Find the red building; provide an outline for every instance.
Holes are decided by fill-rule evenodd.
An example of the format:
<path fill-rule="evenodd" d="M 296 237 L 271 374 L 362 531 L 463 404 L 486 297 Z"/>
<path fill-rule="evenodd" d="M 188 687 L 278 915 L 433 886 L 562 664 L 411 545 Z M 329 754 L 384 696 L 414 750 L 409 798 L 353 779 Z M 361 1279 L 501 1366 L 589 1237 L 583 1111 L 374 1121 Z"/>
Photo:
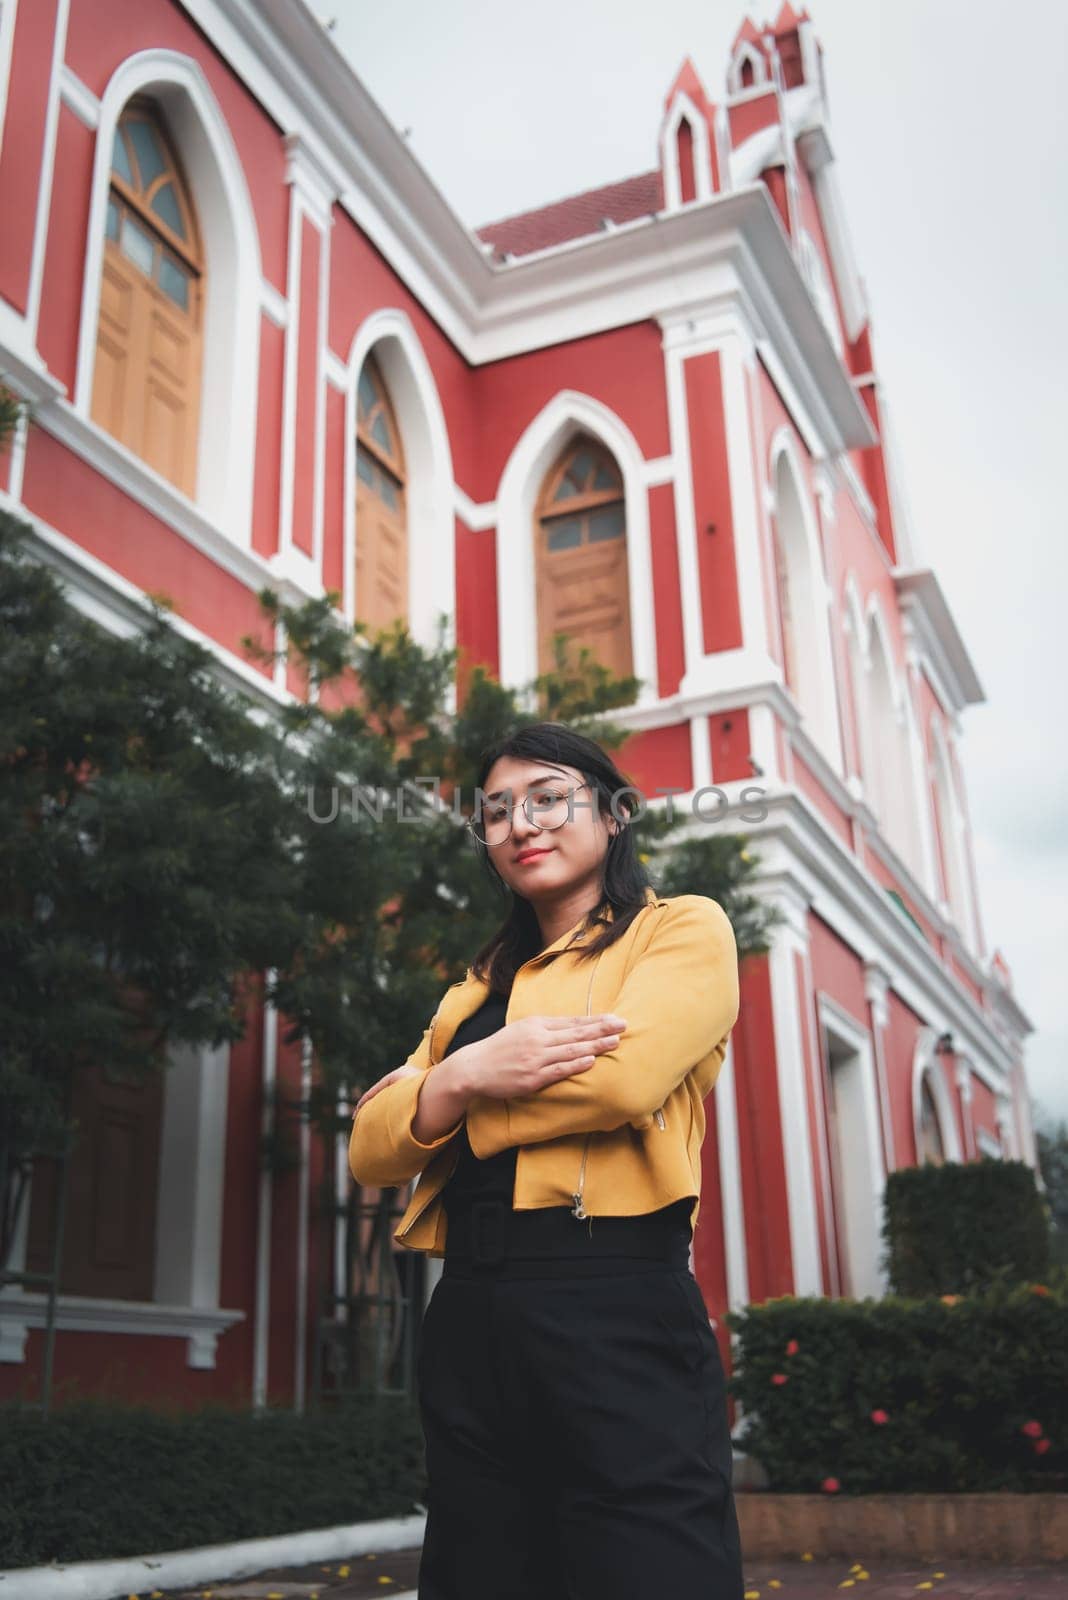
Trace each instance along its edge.
<path fill-rule="evenodd" d="M 3 0 L 0 6 L 0 369 L 37 415 L 0 466 L 0 505 L 23 516 L 79 606 L 115 630 L 136 627 L 142 591 L 167 590 L 186 629 L 268 706 L 298 687 L 246 662 L 237 640 L 259 624 L 256 590 L 270 581 L 292 602 L 337 589 L 346 615 L 378 623 L 401 613 L 429 646 L 440 607 L 471 657 L 518 685 L 544 667 L 550 630 L 560 626 L 642 681 L 622 759 L 647 796 L 670 787 L 701 828 L 712 786 L 739 805 L 748 786 L 764 789 L 761 892 L 786 912 L 770 957 L 749 963 L 730 1058 L 709 1101 L 703 1200 L 693 1259 L 711 1313 L 783 1293 L 880 1294 L 879 1213 L 886 1171 L 930 1157 L 967 1161 L 991 1151 L 1035 1162 L 1022 1048 L 1030 1027 L 982 927 L 959 749 L 963 711 L 983 694 L 937 577 L 922 561 L 901 506 L 864 292 L 849 247 L 813 23 L 786 4 L 773 27 L 744 23 L 714 100 L 687 61 L 650 124 L 651 170 L 469 234 L 301 0 Z M 86 1107 L 85 1194 L 58 1301 L 57 1377 L 90 1388 L 112 1377 L 125 1394 L 303 1401 L 312 1359 L 317 1271 L 341 1272 L 341 1242 L 311 1261 L 309 1209 L 318 1159 L 306 1141 L 300 1170 L 272 1181 L 259 1171 L 258 1136 L 273 1083 L 298 1084 L 310 1067 L 279 1047 L 277 1018 L 264 1014 L 235 1049 L 177 1054 L 154 1102 Z M 42 1297 L 10 1289 L 0 1299 L 0 1392 L 32 1391 L 42 1352 Z M 18 1259 L 32 1259 L 37 1220 L 29 1210 Z"/>

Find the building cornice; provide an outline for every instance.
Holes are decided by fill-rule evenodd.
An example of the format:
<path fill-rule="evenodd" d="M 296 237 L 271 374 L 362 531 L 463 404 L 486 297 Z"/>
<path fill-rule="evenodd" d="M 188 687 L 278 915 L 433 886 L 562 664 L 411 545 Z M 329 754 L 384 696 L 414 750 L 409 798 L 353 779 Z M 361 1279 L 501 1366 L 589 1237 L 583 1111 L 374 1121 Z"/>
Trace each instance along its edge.
<path fill-rule="evenodd" d="M 930 568 L 896 569 L 892 572 L 902 614 L 911 623 L 917 645 L 949 699 L 948 709 L 955 713 L 967 705 L 983 703 L 986 698 L 966 646 L 951 612 L 936 574 Z"/>
<path fill-rule="evenodd" d="M 763 183 L 501 264 L 490 261 L 476 236 L 466 229 L 309 9 L 290 0 L 185 0 L 185 8 L 287 135 L 300 135 L 302 149 L 347 210 L 469 363 L 477 366 L 555 343 L 669 314 L 692 301 L 725 295 L 740 301 L 776 351 L 783 369 L 818 428 L 826 455 L 871 445 L 877 440 L 798 269 L 787 236 Z"/>

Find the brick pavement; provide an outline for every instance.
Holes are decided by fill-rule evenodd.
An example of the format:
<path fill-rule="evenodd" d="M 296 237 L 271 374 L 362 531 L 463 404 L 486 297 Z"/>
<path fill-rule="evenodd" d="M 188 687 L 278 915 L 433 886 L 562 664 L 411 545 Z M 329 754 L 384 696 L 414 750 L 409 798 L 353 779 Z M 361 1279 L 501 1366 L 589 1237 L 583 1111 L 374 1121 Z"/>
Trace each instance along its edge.
<path fill-rule="evenodd" d="M 1068 1600 L 1068 1568 L 1061 1566 L 1007 1566 L 953 1562 L 917 1565 L 891 1561 L 861 1562 L 788 1560 L 746 1563 L 746 1593 L 749 1600 L 832 1600 L 937 1600 L 1013 1600 Z M 246 1579 L 202 1584 L 187 1589 L 150 1592 L 159 1600 L 370 1600 L 371 1596 L 410 1595 L 415 1593 L 420 1551 L 416 1549 L 350 1558 L 347 1562 L 273 1569 Z M 648 1600 L 671 1600 L 670 1591 Z M 138 1600 L 149 1600 L 150 1591 L 143 1591 Z"/>

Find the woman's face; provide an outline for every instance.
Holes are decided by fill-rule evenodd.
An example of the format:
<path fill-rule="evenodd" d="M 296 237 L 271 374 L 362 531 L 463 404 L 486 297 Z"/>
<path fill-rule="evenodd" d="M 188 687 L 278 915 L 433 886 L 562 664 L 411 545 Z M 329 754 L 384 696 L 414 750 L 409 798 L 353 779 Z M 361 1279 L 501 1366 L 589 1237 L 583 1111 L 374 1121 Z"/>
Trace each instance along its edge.
<path fill-rule="evenodd" d="M 483 785 L 482 820 L 489 836 L 511 800 L 512 835 L 503 842 L 487 846 L 490 860 L 507 886 L 528 900 L 552 899 L 588 885 L 599 889 L 603 876 L 603 865 L 610 838 L 619 825 L 613 817 L 600 814 L 595 791 L 577 769 L 549 761 L 531 761 L 502 756 L 491 768 Z M 565 819 L 555 828 L 539 828 L 538 820 L 553 821 L 560 815 Z"/>

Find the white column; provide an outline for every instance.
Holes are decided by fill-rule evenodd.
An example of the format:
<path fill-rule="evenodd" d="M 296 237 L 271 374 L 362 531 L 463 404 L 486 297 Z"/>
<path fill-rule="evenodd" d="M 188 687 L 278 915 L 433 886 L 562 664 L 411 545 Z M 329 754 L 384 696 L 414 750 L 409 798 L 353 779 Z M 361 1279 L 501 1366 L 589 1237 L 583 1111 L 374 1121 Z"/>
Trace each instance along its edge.
<path fill-rule="evenodd" d="M 177 1046 L 164 1076 L 164 1098 L 159 1169 L 154 1300 L 161 1304 L 216 1310 L 220 1304 L 220 1270 L 226 1170 L 227 1116 L 229 1080 L 229 1045 L 216 1048 Z M 216 1331 L 209 1329 L 189 1340 L 188 1361 L 191 1367 L 214 1367 Z"/>
<path fill-rule="evenodd" d="M 870 1008 L 872 1037 L 875 1057 L 876 1077 L 883 1134 L 887 1172 L 893 1171 L 897 1167 L 885 1052 L 885 1033 L 889 1022 L 888 997 L 890 982 L 888 974 L 875 963 L 865 962 L 865 995 Z"/>
<path fill-rule="evenodd" d="M 811 1128 L 808 1105 L 808 1070 L 804 1049 L 802 1025 L 803 996 L 799 992 L 796 974 L 796 955 L 806 958 L 808 945 L 807 902 L 796 885 L 783 880 L 768 897 L 784 914 L 785 922 L 773 930 L 769 961 L 783 1155 L 785 1168 L 795 1295 L 821 1295 L 825 1293 L 821 1264 Z"/>
<path fill-rule="evenodd" d="M 971 1161 L 976 1158 L 977 1148 L 974 1124 L 972 1075 L 970 1063 L 966 1057 L 957 1056 L 955 1077 L 958 1094 L 961 1102 L 965 1161 Z"/>
<path fill-rule="evenodd" d="M 726 1270 L 728 1309 L 741 1312 L 749 1301 L 747 1256 L 733 1054 L 733 1040 L 728 1045 L 720 1074 L 713 1091 L 716 1117 L 718 1168 L 719 1172 Z"/>

